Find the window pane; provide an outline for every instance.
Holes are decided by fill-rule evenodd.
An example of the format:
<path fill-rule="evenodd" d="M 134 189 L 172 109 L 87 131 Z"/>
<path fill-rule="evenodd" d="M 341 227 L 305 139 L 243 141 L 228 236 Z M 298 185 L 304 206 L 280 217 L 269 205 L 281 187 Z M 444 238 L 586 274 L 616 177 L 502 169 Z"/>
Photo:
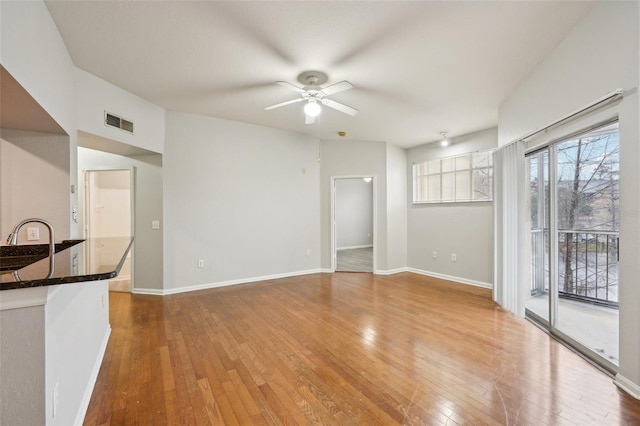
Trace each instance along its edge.
<path fill-rule="evenodd" d="M 449 172 L 454 171 L 455 161 L 454 163 L 455 157 L 452 157 L 448 158 L 442 159 L 442 172 Z"/>
<path fill-rule="evenodd" d="M 420 163 L 414 164 L 413 169 L 414 173 L 414 177 L 421 176 L 425 174 L 426 174 L 426 164 L 427 163 L 424 162 Z"/>
<path fill-rule="evenodd" d="M 462 170 L 466 170 L 470 168 L 470 155 L 463 155 L 455 157 L 455 167 L 457 171 Z"/>
<path fill-rule="evenodd" d="M 603 133 L 595 131 L 592 133 L 557 144 L 557 191 L 558 225 L 560 229 L 577 230 L 586 230 L 617 231 L 619 224 L 618 202 L 619 198 L 619 152 L 618 133 Z"/>
<path fill-rule="evenodd" d="M 442 192 L 441 201 L 455 201 L 455 173 L 442 173 Z"/>
<path fill-rule="evenodd" d="M 456 172 L 455 177 L 456 181 L 455 183 L 456 187 L 455 196 L 456 200 L 471 200 L 471 176 L 469 171 Z"/>
<path fill-rule="evenodd" d="M 478 169 L 473 171 L 473 200 L 490 200 L 491 198 L 492 190 L 491 169 L 483 168 L 485 169 Z"/>
<path fill-rule="evenodd" d="M 428 201 L 440 201 L 440 175 L 433 175 L 428 177 Z"/>
<path fill-rule="evenodd" d="M 488 167 L 490 162 L 491 154 L 490 152 L 478 152 L 473 154 L 472 159 L 472 166 L 473 168 L 477 168 Z"/>
<path fill-rule="evenodd" d="M 428 162 L 428 173 L 431 174 L 436 174 L 440 173 L 441 170 L 440 165 L 440 161 L 439 159 L 437 160 L 433 160 Z"/>

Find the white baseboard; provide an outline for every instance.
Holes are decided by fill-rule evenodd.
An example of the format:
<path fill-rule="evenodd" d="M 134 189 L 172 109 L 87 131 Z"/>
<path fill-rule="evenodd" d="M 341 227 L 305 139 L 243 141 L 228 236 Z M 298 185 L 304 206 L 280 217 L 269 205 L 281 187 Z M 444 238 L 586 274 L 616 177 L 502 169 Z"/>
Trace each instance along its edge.
<path fill-rule="evenodd" d="M 388 270 L 376 270 L 375 269 L 374 274 L 379 275 L 390 275 L 404 272 L 408 272 L 408 268 L 404 267 L 403 268 L 399 268 Z"/>
<path fill-rule="evenodd" d="M 373 244 L 369 244 L 365 245 L 352 246 L 344 247 L 340 247 L 336 248 L 337 251 L 344 250 L 356 249 L 365 248 L 372 248 L 373 246 Z"/>
<path fill-rule="evenodd" d="M 468 285 L 489 289 L 493 289 L 493 285 L 491 283 L 487 283 L 469 279 L 465 278 L 447 275 L 418 269 L 414 268 L 407 268 L 407 271 L 418 274 L 455 282 Z"/>
<path fill-rule="evenodd" d="M 132 294 L 151 295 L 162 296 L 227 286 L 284 278 L 321 273 L 335 273 L 329 268 L 321 268 L 310 270 L 298 271 L 286 273 L 232 280 L 168 289 L 150 289 L 136 288 L 132 289 Z M 490 289 L 494 288 L 492 284 L 443 274 L 405 267 L 387 270 L 377 270 L 373 273 L 379 275 L 390 275 L 405 272 L 409 272 L 460 283 Z"/>
<path fill-rule="evenodd" d="M 306 275 L 329 272 L 324 269 L 315 269 L 311 270 L 297 271 L 286 273 L 255 277 L 233 280 L 189 286 L 162 290 L 162 294 L 165 295 L 175 294 L 194 291 L 214 288 L 234 285 L 250 283 L 269 280 L 285 278 Z M 147 294 L 159 294 L 154 292 L 155 293 L 144 293 Z M 138 291 L 141 289 L 135 289 Z"/>
<path fill-rule="evenodd" d="M 161 296 L 165 294 L 163 289 L 151 289 L 137 288 L 133 288 L 130 292 L 134 294 L 149 295 L 154 295 Z"/>
<path fill-rule="evenodd" d="M 640 401 L 640 385 L 635 383 L 623 376 L 618 373 L 615 377 L 614 382 L 617 386 L 623 390 L 636 399 Z"/>
<path fill-rule="evenodd" d="M 88 380 L 75 420 L 73 425 L 82 425 L 87 412 L 90 401 L 98 376 L 105 354 L 111 332 L 111 328 L 109 324 L 103 338 L 103 339 L 90 376 Z"/>

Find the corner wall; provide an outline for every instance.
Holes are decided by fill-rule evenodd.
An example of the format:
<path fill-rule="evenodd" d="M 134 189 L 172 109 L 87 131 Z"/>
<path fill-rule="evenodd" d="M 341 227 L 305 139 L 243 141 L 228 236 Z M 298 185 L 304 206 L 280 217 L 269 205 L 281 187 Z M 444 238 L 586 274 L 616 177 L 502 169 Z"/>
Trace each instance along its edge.
<path fill-rule="evenodd" d="M 407 156 L 407 150 L 388 143 L 386 147 L 387 195 L 387 211 L 386 215 L 387 219 L 387 262 L 386 269 L 390 272 L 402 270 L 407 267 L 407 213 L 407 176 L 406 172 Z"/>
<path fill-rule="evenodd" d="M 83 181 L 83 170 L 114 169 L 128 169 L 134 166 L 135 194 L 135 214 L 134 223 L 135 237 L 133 249 L 134 267 L 134 292 L 147 291 L 163 291 L 163 230 L 165 226 L 163 219 L 163 211 L 162 188 L 163 182 L 162 155 L 158 154 L 123 156 L 80 147 L 78 151 L 79 182 Z M 84 200 L 84 190 L 80 184 L 79 200 L 81 213 Z M 155 220 L 160 221 L 160 230 L 151 229 L 151 223 Z M 80 223 L 84 224 L 84 216 L 80 214 Z"/>
<path fill-rule="evenodd" d="M 276 129 L 184 113 L 167 112 L 165 155 L 163 159 L 164 187 L 164 284 L 165 292 L 185 291 L 268 277 L 314 272 L 320 268 L 319 201 L 319 185 L 318 140 L 312 137 Z M 204 267 L 198 268 L 199 259 L 204 260 Z"/>
<path fill-rule="evenodd" d="M 386 201 L 387 196 L 386 143 L 380 142 L 346 141 L 339 140 L 335 141 L 323 140 L 320 144 L 320 158 L 321 162 L 319 188 L 320 192 L 320 227 L 322 252 L 321 257 L 321 268 L 328 271 L 331 267 L 331 190 L 331 177 L 365 176 L 370 175 L 376 177 L 377 193 L 373 196 L 377 199 L 375 234 L 374 240 L 375 244 L 376 268 L 380 270 L 387 270 L 387 237 L 386 218 L 387 214 Z"/>
<path fill-rule="evenodd" d="M 77 425 L 83 422 L 106 348 L 110 333 L 109 316 L 108 281 L 95 281 L 61 285 L 50 288 L 47 302 L 44 307 L 46 330 L 45 338 L 46 368 L 46 386 L 44 392 L 46 403 L 46 425 Z M 52 396 L 56 387 L 59 397 L 55 417 L 53 413 L 54 402 Z"/>
<path fill-rule="evenodd" d="M 41 218 L 51 222 L 54 228 L 56 242 L 70 237 L 70 216 L 69 203 L 64 201 L 69 198 L 70 164 L 69 137 L 66 136 L 6 129 L 0 129 L 0 204 L 0 235 L 3 245 L 6 238 L 17 223 L 27 218 Z M 48 229 L 42 225 L 33 223 L 26 226 L 20 231 L 19 240 L 20 244 L 46 244 L 48 240 Z M 27 227 L 38 227 L 40 231 L 40 241 L 26 241 Z"/>
<path fill-rule="evenodd" d="M 497 144 L 498 128 L 493 128 L 453 138 L 450 146 L 443 148 L 436 142 L 409 149 L 407 153 L 407 183 L 408 229 L 407 234 L 408 266 L 417 272 L 491 288 L 493 284 L 493 207 L 491 202 L 420 204 L 413 204 L 413 164 L 424 161 L 494 148 Z M 450 257 L 454 252 L 457 256 L 457 261 L 453 262 Z M 437 252 L 437 258 L 433 259 L 433 252 Z"/>
<path fill-rule="evenodd" d="M 0 1 L 0 63 L 44 110 L 69 134 L 66 155 L 67 169 L 61 172 L 68 174 L 65 195 L 58 199 L 56 210 L 66 212 L 66 225 L 60 225 L 61 236 L 78 236 L 78 229 L 68 213 L 77 202 L 77 194 L 70 194 L 70 184 L 76 184 L 77 141 L 74 66 L 66 47 L 43 1 Z M 59 311 L 26 312 L 22 323 L 41 324 L 45 323 L 44 327 L 55 331 L 55 324 L 62 324 L 61 317 L 70 318 L 77 323 L 78 318 L 84 315 L 82 327 L 84 336 L 101 339 L 104 324 L 100 324 L 103 313 L 87 309 L 98 294 L 107 297 L 107 286 L 99 287 L 90 296 L 81 290 L 82 283 L 67 288 L 69 298 L 74 303 L 66 305 Z M 3 398 L 2 406 L 26 407 L 32 411 L 29 418 L 21 417 L 25 423 L 40 424 L 54 424 L 45 408 L 52 406 L 52 389 L 53 366 L 47 366 L 44 382 L 38 382 L 34 400 L 13 392 Z M 65 412 L 74 413 L 65 418 L 64 423 L 76 422 L 77 413 L 82 411 L 79 395 L 87 392 L 87 386 L 93 384 L 85 369 L 74 370 L 74 380 L 65 391 L 69 397 L 63 404 Z M 43 356 L 30 359 L 21 356 L 21 364 L 12 373 L 20 379 L 33 377 L 33 372 L 45 370 L 45 357 L 49 355 L 39 343 L 31 348 Z M 97 353 L 91 343 L 84 342 L 65 355 L 68 363 L 76 359 L 93 364 L 102 362 L 102 353 Z M 4 334 L 12 325 L 3 319 L 0 325 L 0 334 Z M 59 338 L 58 332 L 52 332 L 51 339 Z M 19 421 L 9 421 L 8 424 L 17 424 Z M 6 195 L 3 188 L 2 197 Z M 6 221 L 3 213 L 2 221 Z"/>
<path fill-rule="evenodd" d="M 75 85 L 72 71 L 74 67 L 70 56 L 53 20 L 43 1 L 1 1 L 0 6 L 0 62 L 29 93 L 69 135 L 75 132 Z"/>
<path fill-rule="evenodd" d="M 74 68 L 77 90 L 76 109 L 78 126 L 78 130 L 104 138 L 155 153 L 164 153 L 165 110 L 149 102 L 95 76 L 79 68 Z M 106 111 L 131 121 L 134 123 L 134 134 L 122 130 L 104 125 L 104 112 Z"/>
<path fill-rule="evenodd" d="M 75 184 L 76 149 L 77 145 L 75 106 L 75 85 L 73 73 L 74 66 L 65 44 L 43 1 L 0 1 L 0 63 L 30 95 L 55 121 L 69 136 L 69 170 L 71 179 L 67 185 Z M 67 190 L 65 198 L 59 201 L 67 205 L 69 212 L 77 203 L 76 195 Z M 78 235 L 77 226 L 68 214 L 67 219 L 71 237 Z"/>

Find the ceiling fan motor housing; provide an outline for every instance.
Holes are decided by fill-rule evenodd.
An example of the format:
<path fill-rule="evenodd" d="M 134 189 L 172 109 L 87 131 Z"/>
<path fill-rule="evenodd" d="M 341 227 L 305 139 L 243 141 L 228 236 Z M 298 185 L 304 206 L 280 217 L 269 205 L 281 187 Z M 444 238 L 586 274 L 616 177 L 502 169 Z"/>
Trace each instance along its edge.
<path fill-rule="evenodd" d="M 328 77 L 325 73 L 318 71 L 305 71 L 298 75 L 297 80 L 302 84 L 306 86 L 310 86 L 315 88 L 322 85 L 328 81 Z"/>

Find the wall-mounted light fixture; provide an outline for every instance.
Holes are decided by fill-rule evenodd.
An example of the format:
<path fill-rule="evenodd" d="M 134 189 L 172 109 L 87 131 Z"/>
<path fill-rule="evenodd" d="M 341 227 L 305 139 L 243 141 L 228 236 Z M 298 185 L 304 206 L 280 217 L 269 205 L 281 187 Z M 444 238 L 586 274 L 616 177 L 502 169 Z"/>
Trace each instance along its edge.
<path fill-rule="evenodd" d="M 440 145 L 443 147 L 449 146 L 450 142 L 450 141 L 447 136 L 447 132 L 442 131 L 441 134 L 443 138 L 440 142 Z"/>

